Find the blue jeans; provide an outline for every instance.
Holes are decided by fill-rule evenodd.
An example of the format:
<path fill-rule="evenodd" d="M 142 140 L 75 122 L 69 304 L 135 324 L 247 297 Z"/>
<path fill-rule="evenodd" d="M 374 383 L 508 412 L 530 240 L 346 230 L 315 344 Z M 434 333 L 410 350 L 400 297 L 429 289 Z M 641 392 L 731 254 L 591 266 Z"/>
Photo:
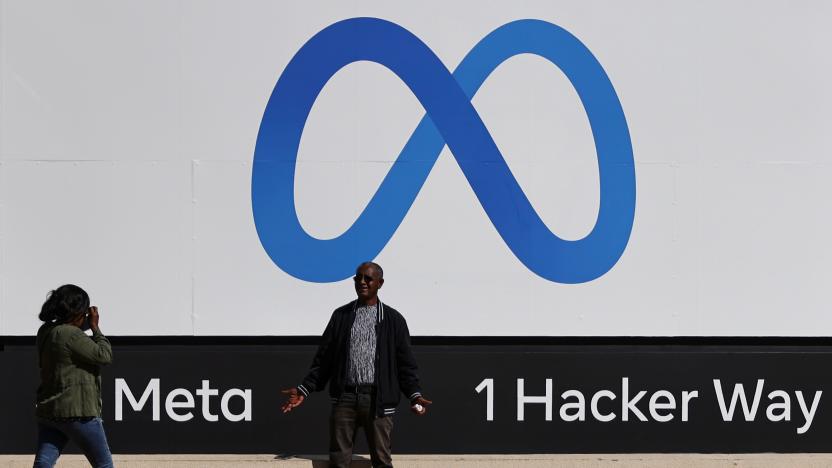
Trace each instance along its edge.
<path fill-rule="evenodd" d="M 101 418 L 96 417 L 70 420 L 66 421 L 56 421 L 38 418 L 38 447 L 34 463 L 34 468 L 53 468 L 66 445 L 70 440 L 78 446 L 94 468 L 112 468 L 113 464 Z"/>

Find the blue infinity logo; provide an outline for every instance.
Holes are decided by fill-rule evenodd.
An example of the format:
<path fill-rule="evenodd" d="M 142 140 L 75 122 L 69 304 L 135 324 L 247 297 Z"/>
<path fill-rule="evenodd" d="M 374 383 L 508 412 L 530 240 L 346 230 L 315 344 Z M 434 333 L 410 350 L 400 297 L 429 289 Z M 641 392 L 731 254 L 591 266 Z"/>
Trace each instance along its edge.
<path fill-rule="evenodd" d="M 350 277 L 359 262 L 377 257 L 403 220 L 446 143 L 494 226 L 517 258 L 534 273 L 556 283 L 583 283 L 602 276 L 619 260 L 629 240 L 635 209 L 635 174 L 631 140 L 621 104 L 602 66 L 580 41 L 564 29 L 540 20 L 519 20 L 501 26 L 477 43 L 452 74 L 423 42 L 407 30 L 391 22 L 373 18 L 355 18 L 338 22 L 317 33 L 297 52 L 279 78 L 263 114 L 256 145 L 252 177 L 252 205 L 255 224 L 261 243 L 275 264 L 294 277 L 312 282 L 332 282 Z M 470 100 L 492 71 L 508 58 L 525 53 L 541 56 L 560 68 L 577 91 L 588 117 L 596 147 L 600 185 L 600 205 L 596 223 L 587 237 L 574 241 L 561 239 L 547 228 L 520 187 Z M 405 83 L 427 111 L 376 192 L 352 226 L 336 238 L 327 240 L 312 238 L 299 223 L 294 200 L 294 176 L 299 143 L 310 109 L 327 81 L 343 67 L 357 61 L 371 61 L 387 67 Z"/>

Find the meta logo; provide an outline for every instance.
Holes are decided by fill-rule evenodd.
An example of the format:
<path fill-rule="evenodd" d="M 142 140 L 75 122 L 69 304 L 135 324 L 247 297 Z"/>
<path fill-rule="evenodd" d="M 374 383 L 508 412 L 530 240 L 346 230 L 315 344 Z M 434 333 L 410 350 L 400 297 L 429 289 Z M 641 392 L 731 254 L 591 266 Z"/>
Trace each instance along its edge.
<path fill-rule="evenodd" d="M 252 177 L 252 205 L 255 224 L 262 245 L 275 264 L 292 276 L 311 282 L 335 282 L 350 277 L 356 264 L 377 257 L 402 222 L 444 146 L 448 146 L 489 218 L 513 254 L 533 273 L 557 283 L 583 283 L 600 277 L 616 264 L 628 243 L 635 212 L 635 173 L 632 146 L 623 108 L 601 64 L 579 40 L 561 27 L 539 20 L 518 20 L 499 27 L 476 44 L 452 73 L 426 45 L 407 30 L 391 22 L 373 18 L 354 18 L 335 23 L 316 34 L 298 50 L 279 78 L 264 111 L 256 144 Z M 588 117 L 595 144 L 599 170 L 600 202 L 596 223 L 588 235 L 576 241 L 561 239 L 549 230 L 529 202 L 470 100 L 498 65 L 518 54 L 533 54 L 547 59 L 565 74 L 577 92 Z M 376 62 L 394 72 L 409 88 L 427 112 L 368 204 L 351 227 L 335 239 L 315 239 L 302 228 L 297 215 L 294 199 L 294 174 L 301 134 L 314 102 L 329 79 L 345 66 L 358 61 Z"/>
<path fill-rule="evenodd" d="M 195 394 L 201 398 L 201 405 L 196 405 L 193 393 L 185 388 L 173 388 L 164 399 L 165 414 L 174 422 L 187 422 L 194 418 L 194 411 L 197 406 L 201 407 L 201 415 L 204 420 L 210 422 L 216 422 L 220 419 L 212 402 L 211 397 L 220 395 L 219 389 L 211 388 L 210 380 L 201 380 L 202 386 L 195 390 Z M 160 421 L 161 413 L 161 399 L 160 394 L 161 382 L 159 378 L 151 378 L 138 399 L 132 391 L 124 378 L 115 378 L 115 421 L 124 421 L 124 398 L 134 411 L 141 412 L 150 400 L 152 421 Z M 231 422 L 252 421 L 252 389 L 231 388 L 222 394 L 220 398 L 219 408 L 224 419 Z M 236 401 L 236 406 L 242 409 L 235 413 L 231 408 L 231 401 Z"/>

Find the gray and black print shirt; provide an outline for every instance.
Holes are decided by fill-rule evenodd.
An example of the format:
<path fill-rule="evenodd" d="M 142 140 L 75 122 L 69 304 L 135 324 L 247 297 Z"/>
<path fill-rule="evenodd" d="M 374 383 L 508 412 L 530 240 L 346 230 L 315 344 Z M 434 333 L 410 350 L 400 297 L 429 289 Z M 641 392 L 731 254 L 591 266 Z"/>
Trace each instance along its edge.
<path fill-rule="evenodd" d="M 356 316 L 351 331 L 349 363 L 349 369 L 347 381 L 348 385 L 358 385 L 373 384 L 375 377 L 374 372 L 376 344 L 377 305 L 361 306 L 356 309 Z"/>

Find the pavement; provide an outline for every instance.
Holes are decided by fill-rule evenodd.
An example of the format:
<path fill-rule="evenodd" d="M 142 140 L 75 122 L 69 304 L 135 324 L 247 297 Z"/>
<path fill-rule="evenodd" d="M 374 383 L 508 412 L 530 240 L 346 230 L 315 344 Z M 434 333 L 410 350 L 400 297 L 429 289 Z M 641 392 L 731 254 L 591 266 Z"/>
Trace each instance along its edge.
<path fill-rule="evenodd" d="M 495 468 L 499 467 L 520 468 L 551 468 L 555 467 L 594 468 L 608 467 L 623 468 L 688 468 L 692 467 L 719 468 L 809 468 L 832 467 L 832 454 L 604 454 L 600 455 L 586 454 L 542 455 L 394 455 L 395 468 Z M 281 457 L 274 455 L 163 455 L 114 455 L 115 466 L 122 468 L 327 468 L 327 457 L 323 455 Z M 31 468 L 33 455 L 0 455 L 0 468 Z M 82 455 L 63 455 L 56 466 L 60 468 L 73 468 L 90 467 Z M 367 468 L 371 466 L 367 456 L 356 456 L 353 461 L 351 468 Z"/>

